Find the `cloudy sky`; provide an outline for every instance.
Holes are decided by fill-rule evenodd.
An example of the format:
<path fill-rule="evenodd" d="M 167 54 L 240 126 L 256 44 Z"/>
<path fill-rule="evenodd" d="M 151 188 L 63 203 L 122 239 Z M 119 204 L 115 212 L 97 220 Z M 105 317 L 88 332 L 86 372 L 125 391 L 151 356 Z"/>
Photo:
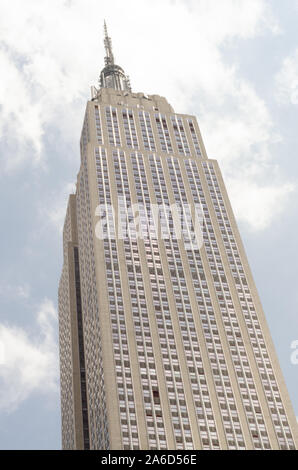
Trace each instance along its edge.
<path fill-rule="evenodd" d="M 96 84 L 103 61 L 103 21 L 106 17 L 117 61 L 130 76 L 133 90 L 165 96 L 177 112 L 195 114 L 198 118 L 209 157 L 218 159 L 221 166 L 296 413 L 298 416 L 298 354 L 291 348 L 298 339 L 298 256 L 296 231 L 298 227 L 298 142 L 297 121 L 298 99 L 298 0 L 128 0 L 124 1 L 110 0 L 0 0 L 0 173 L 1 195 L 0 342 L 0 449 L 60 449 L 60 415 L 57 338 L 57 289 L 62 263 L 62 243 L 61 232 L 68 194 L 73 190 L 79 165 L 79 141 L 86 102 L 90 96 L 90 86 Z"/>

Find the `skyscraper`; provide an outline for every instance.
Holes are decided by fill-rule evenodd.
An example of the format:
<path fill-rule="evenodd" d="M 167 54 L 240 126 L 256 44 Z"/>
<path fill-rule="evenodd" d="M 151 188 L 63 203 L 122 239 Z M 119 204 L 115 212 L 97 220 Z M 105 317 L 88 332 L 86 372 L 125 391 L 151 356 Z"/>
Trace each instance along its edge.
<path fill-rule="evenodd" d="M 294 449 L 298 442 L 296 421 L 261 305 L 217 161 L 208 158 L 195 116 L 176 114 L 164 97 L 132 92 L 129 80 L 122 68 L 115 64 L 111 42 L 105 25 L 105 66 L 100 75 L 100 88 L 92 88 L 92 98 L 87 104 L 81 139 L 81 166 L 78 174 L 76 194 L 70 195 L 63 233 L 64 264 L 59 289 L 59 320 L 63 449 Z"/>

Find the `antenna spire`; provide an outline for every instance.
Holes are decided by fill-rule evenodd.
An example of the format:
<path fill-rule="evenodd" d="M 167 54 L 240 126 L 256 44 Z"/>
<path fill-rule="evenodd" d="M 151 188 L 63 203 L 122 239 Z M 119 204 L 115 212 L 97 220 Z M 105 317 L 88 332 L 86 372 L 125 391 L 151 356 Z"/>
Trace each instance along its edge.
<path fill-rule="evenodd" d="M 110 36 L 109 38 L 106 22 L 104 19 L 104 43 L 106 55 L 104 60 L 105 66 L 100 75 L 100 87 L 105 88 L 113 88 L 117 90 L 131 92 L 130 82 L 128 76 L 126 76 L 124 70 L 119 66 L 115 64 L 114 57 L 112 50 L 112 42 Z"/>
<path fill-rule="evenodd" d="M 108 35 L 107 24 L 106 26 L 106 22 L 104 19 L 104 42 L 106 53 L 105 61 L 105 65 L 113 65 L 114 63 L 114 58 L 112 50 L 112 43 L 111 39 Z"/>

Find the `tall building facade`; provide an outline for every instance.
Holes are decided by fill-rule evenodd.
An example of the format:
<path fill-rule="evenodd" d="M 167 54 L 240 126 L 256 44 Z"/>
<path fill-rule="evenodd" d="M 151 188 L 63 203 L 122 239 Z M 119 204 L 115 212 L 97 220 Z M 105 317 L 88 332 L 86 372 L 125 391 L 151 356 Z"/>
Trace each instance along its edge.
<path fill-rule="evenodd" d="M 132 92 L 128 78 L 121 67 L 115 65 L 110 39 L 105 26 L 105 66 L 100 76 L 100 89 L 93 88 L 92 98 L 87 105 L 81 140 L 81 160 L 76 192 L 69 199 L 63 234 L 64 263 L 59 289 L 59 320 L 63 449 L 295 449 L 298 443 L 297 424 L 219 167 L 217 162 L 207 156 L 195 116 L 175 113 L 164 97 Z M 163 209 L 161 226 L 147 225 L 152 216 L 153 208 L 178 208 L 178 223 L 182 220 L 187 207 L 191 215 L 177 237 L 177 218 L 172 210 Z M 199 212 L 199 231 L 195 227 L 194 219 Z"/>

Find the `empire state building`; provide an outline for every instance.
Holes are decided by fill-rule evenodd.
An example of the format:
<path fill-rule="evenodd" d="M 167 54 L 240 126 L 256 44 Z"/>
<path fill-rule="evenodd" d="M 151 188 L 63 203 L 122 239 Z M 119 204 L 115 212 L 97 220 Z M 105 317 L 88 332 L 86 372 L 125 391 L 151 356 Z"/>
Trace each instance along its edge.
<path fill-rule="evenodd" d="M 128 78 L 123 69 L 115 63 L 111 41 L 105 24 L 105 65 L 100 75 L 99 88 L 93 87 L 91 100 L 87 103 L 81 138 L 81 161 L 75 194 L 70 194 L 63 232 L 64 263 L 59 288 L 59 322 L 62 425 L 62 444 L 65 449 L 295 449 L 298 443 L 297 424 L 262 308 L 217 161 L 208 158 L 196 118 L 187 114 L 177 114 L 164 97 L 133 92 Z"/>

